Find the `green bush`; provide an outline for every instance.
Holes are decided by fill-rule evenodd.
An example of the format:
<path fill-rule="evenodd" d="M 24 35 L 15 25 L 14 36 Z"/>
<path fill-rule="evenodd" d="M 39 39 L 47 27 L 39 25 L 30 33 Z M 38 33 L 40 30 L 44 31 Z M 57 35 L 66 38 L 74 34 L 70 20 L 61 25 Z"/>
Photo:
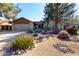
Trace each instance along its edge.
<path fill-rule="evenodd" d="M 37 29 L 36 28 L 35 33 L 41 33 L 42 31 L 42 29 Z"/>
<path fill-rule="evenodd" d="M 33 30 L 28 30 L 27 33 L 33 33 Z"/>
<path fill-rule="evenodd" d="M 28 35 L 21 35 L 17 36 L 15 41 L 13 42 L 12 43 L 13 48 L 18 49 L 24 49 L 22 50 L 29 48 L 31 48 L 33 45 L 33 40 L 34 40 L 32 36 Z"/>
<path fill-rule="evenodd" d="M 67 28 L 67 32 L 72 35 L 76 35 L 77 34 L 77 30 L 73 28 L 69 28 L 68 30 Z"/>

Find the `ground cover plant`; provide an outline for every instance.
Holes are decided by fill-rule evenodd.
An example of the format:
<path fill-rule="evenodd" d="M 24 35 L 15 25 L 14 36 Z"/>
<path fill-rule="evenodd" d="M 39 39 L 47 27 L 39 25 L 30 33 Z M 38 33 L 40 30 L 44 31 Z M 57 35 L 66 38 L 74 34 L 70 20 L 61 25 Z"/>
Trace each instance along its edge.
<path fill-rule="evenodd" d="M 34 38 L 32 36 L 28 35 L 19 35 L 19 37 L 18 35 L 13 43 L 12 41 L 12 44 L 13 48 L 17 49 L 21 49 L 19 50 L 24 49 L 22 50 L 29 48 L 31 48 L 32 47 L 34 43 L 33 42 Z"/>
<path fill-rule="evenodd" d="M 73 28 L 69 28 L 68 30 L 67 28 L 67 32 L 72 35 L 76 35 L 77 34 L 77 30 Z"/>

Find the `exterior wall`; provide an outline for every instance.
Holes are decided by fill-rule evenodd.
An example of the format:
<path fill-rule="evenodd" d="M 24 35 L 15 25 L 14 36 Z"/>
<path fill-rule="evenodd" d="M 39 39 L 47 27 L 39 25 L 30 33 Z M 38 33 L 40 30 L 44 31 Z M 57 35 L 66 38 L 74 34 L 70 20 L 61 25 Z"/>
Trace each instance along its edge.
<path fill-rule="evenodd" d="M 54 29 L 54 21 L 49 21 L 49 27 L 50 29 Z"/>
<path fill-rule="evenodd" d="M 54 29 L 55 27 L 55 22 L 53 21 L 49 21 L 49 27 L 50 29 Z M 58 28 L 61 30 L 65 29 L 64 28 L 64 23 L 60 22 L 59 24 L 58 22 Z"/>
<path fill-rule="evenodd" d="M 27 24 L 15 24 L 15 30 L 28 30 L 29 29 L 29 25 Z"/>
<path fill-rule="evenodd" d="M 29 27 L 32 31 L 34 29 L 34 25 L 31 21 L 29 24 Z"/>
<path fill-rule="evenodd" d="M 0 29 L 1 31 L 1 27 L 0 25 Z"/>
<path fill-rule="evenodd" d="M 12 24 L 12 30 L 33 30 L 33 26 L 34 27 L 32 22 L 28 23 L 30 24 Z"/>
<path fill-rule="evenodd" d="M 59 24 L 58 22 L 58 28 L 61 30 L 65 29 L 64 28 L 64 23 L 60 22 Z"/>

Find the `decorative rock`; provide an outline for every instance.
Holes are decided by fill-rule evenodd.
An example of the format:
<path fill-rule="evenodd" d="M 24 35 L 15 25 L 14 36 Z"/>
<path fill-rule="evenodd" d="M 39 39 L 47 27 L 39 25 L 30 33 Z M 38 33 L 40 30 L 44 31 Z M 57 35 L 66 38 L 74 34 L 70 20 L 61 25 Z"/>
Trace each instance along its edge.
<path fill-rule="evenodd" d="M 20 50 L 20 51 L 22 55 L 25 51 L 26 50 L 22 51 L 24 50 Z"/>
<path fill-rule="evenodd" d="M 17 50 L 15 54 L 16 55 L 21 55 L 21 51 L 19 50 Z"/>
<path fill-rule="evenodd" d="M 46 32 L 41 33 L 44 35 L 49 34 Z"/>
<path fill-rule="evenodd" d="M 72 42 L 73 41 L 76 39 L 71 37 L 69 38 Z"/>
<path fill-rule="evenodd" d="M 36 33 L 34 34 L 32 35 L 34 36 L 38 36 L 38 34 Z"/>
<path fill-rule="evenodd" d="M 14 51 L 13 50 L 12 55 L 15 55 L 16 52 Z"/>
<path fill-rule="evenodd" d="M 69 51 L 68 47 L 59 47 L 59 50 L 63 51 L 61 52 L 67 53 Z"/>
<path fill-rule="evenodd" d="M 53 46 L 55 47 L 55 48 L 60 50 L 61 51 L 65 53 L 69 52 L 74 53 L 74 51 L 70 50 L 72 49 L 67 46 L 68 45 L 57 44 Z"/>
<path fill-rule="evenodd" d="M 50 35 L 45 35 L 45 39 L 46 37 L 48 40 L 49 36 Z"/>
<path fill-rule="evenodd" d="M 79 36 L 78 37 L 77 35 L 76 40 L 79 40 Z"/>
<path fill-rule="evenodd" d="M 79 35 L 79 31 L 78 30 L 77 35 Z"/>
<path fill-rule="evenodd" d="M 21 51 L 18 51 L 18 55 L 21 55 Z"/>
<path fill-rule="evenodd" d="M 43 40 L 43 37 L 41 36 L 40 35 L 37 39 L 37 43 L 40 42 L 44 41 Z"/>
<path fill-rule="evenodd" d="M 63 40 L 68 40 L 66 41 L 70 40 L 69 37 L 70 39 L 70 34 L 66 31 L 64 31 L 66 30 L 62 31 L 58 34 L 58 38 L 62 39 Z"/>

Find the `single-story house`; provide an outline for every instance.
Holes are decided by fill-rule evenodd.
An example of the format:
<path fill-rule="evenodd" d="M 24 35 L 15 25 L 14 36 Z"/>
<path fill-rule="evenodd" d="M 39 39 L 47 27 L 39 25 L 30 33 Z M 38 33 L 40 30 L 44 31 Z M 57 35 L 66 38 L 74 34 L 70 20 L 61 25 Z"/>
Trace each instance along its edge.
<path fill-rule="evenodd" d="M 49 29 L 51 30 L 55 28 L 55 22 L 51 20 L 50 22 L 49 20 Z M 60 30 L 64 29 L 64 23 L 60 22 L 58 23 L 58 27 Z"/>
<path fill-rule="evenodd" d="M 59 21 L 58 24 L 58 28 L 59 30 L 63 30 L 66 29 L 67 25 L 66 27 L 66 23 L 68 22 L 68 19 L 64 20 L 66 21 L 62 20 L 64 21 Z M 51 30 L 56 30 L 55 27 L 55 22 L 52 20 L 50 20 L 48 24 L 48 28 Z M 45 21 L 44 28 L 46 26 L 46 22 Z"/>
<path fill-rule="evenodd" d="M 11 21 L 6 21 L 6 20 L 2 22 L 2 19 L 0 22 L 1 22 L 0 26 L 0 30 L 33 30 L 34 26 L 34 23 L 31 21 L 25 18 L 21 17 L 21 18 Z"/>
<path fill-rule="evenodd" d="M 11 21 L 5 20 L 0 20 L 0 30 L 11 30 L 12 24 L 8 22 L 10 22 Z"/>
<path fill-rule="evenodd" d="M 35 27 L 37 29 L 43 29 L 44 21 L 34 21 Z"/>
<path fill-rule="evenodd" d="M 52 20 L 50 20 L 48 24 L 49 31 L 50 30 L 55 30 L 55 22 Z M 64 29 L 64 25 L 65 25 L 63 22 L 59 22 L 58 25 L 58 29 L 63 30 Z M 46 27 L 47 26 L 45 22 L 44 27 Z"/>

